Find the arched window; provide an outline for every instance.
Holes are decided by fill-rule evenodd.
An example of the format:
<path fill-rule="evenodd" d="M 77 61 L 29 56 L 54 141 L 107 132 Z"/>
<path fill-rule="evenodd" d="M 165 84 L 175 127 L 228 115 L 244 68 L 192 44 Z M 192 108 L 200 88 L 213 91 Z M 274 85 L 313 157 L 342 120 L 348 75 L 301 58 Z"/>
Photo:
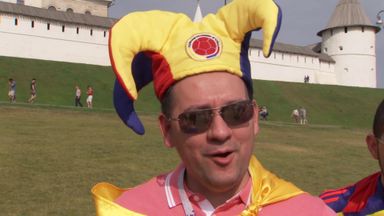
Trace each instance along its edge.
<path fill-rule="evenodd" d="M 86 16 L 87 15 L 91 15 L 91 12 L 87 10 L 88 11 L 85 11 Z"/>
<path fill-rule="evenodd" d="M 66 12 L 73 13 L 74 12 L 72 8 L 67 8 Z"/>
<path fill-rule="evenodd" d="M 48 9 L 49 10 L 55 10 L 57 9 L 53 6 L 49 6 Z"/>

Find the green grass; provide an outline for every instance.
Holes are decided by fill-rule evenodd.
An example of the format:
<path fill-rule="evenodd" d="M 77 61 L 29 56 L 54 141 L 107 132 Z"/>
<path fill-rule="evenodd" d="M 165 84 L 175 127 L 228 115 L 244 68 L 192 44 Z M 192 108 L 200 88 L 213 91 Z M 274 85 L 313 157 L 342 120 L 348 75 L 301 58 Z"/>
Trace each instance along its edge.
<path fill-rule="evenodd" d="M 0 186 L 0 208 L 3 215 L 31 215 L 95 215 L 94 208 L 90 191 L 91 187 L 98 182 L 107 181 L 122 187 L 132 187 L 156 175 L 170 170 L 178 164 L 179 160 L 174 150 L 169 150 L 163 146 L 155 115 L 147 115 L 141 116 L 148 133 L 144 136 L 136 135 L 122 124 L 114 112 L 69 108 L 64 109 L 30 106 L 19 106 L 0 104 L 0 138 L 0 167 L 1 171 Z M 378 169 L 378 165 L 370 156 L 365 145 L 364 139 L 367 129 L 314 125 L 304 126 L 269 121 L 260 123 L 260 132 L 255 142 L 255 153 L 264 166 L 307 191 L 316 194 L 327 188 L 339 187 L 353 182 Z"/>
<path fill-rule="evenodd" d="M 254 87 L 255 97 L 259 105 L 266 105 L 269 110 L 271 120 L 276 121 L 289 122 L 291 111 L 301 105 L 307 109 L 310 122 L 314 124 L 325 124 L 364 128 L 371 126 L 372 116 L 378 103 L 383 99 L 384 89 L 355 88 L 349 87 L 333 86 L 297 83 L 277 82 L 254 80 Z M 94 108 L 113 109 L 112 94 L 114 79 L 112 69 L 108 67 L 37 60 L 4 57 L 0 57 L 0 101 L 7 101 L 8 78 L 13 77 L 17 82 L 17 102 L 26 102 L 29 96 L 29 83 L 32 78 L 37 78 L 38 97 L 36 103 L 63 106 L 74 106 L 75 85 L 79 84 L 83 91 L 82 101 L 85 105 L 85 91 L 87 85 L 91 85 L 95 88 Z M 157 113 L 159 109 L 158 102 L 153 92 L 153 86 L 151 83 L 141 91 L 136 106 L 139 113 Z"/>
<path fill-rule="evenodd" d="M 157 116 L 159 105 L 153 93 L 152 85 L 144 88 L 136 105 L 136 109 L 146 128 L 146 136 L 138 136 L 124 126 L 114 112 L 112 104 L 112 93 L 114 76 L 110 67 L 0 57 L 0 188 L 0 203 L 1 215 L 66 215 L 95 215 L 90 189 L 95 184 L 102 181 L 107 181 L 122 187 L 132 187 L 160 173 L 165 172 L 175 167 L 179 160 L 175 151 L 164 148 L 158 127 Z M 316 194 L 327 188 L 339 187 L 354 182 L 379 169 L 377 163 L 372 159 L 365 145 L 365 136 L 370 130 L 376 105 L 383 99 L 383 89 L 374 89 L 265 81 L 255 80 L 255 97 L 260 105 L 267 105 L 271 116 L 267 122 L 260 122 L 260 132 L 255 142 L 255 153 L 264 166 L 307 191 Z M 84 91 L 87 84 L 95 87 L 94 109 L 74 108 L 74 87 L 78 83 Z M 292 109 L 300 106 L 307 108 L 310 124 L 305 126 L 293 124 L 290 116 Z M 17 104 L 7 103 L 7 81 L 10 76 L 17 80 Z M 25 103 L 29 95 L 29 83 L 32 78 L 37 78 L 38 96 L 36 104 L 30 105 Z"/>

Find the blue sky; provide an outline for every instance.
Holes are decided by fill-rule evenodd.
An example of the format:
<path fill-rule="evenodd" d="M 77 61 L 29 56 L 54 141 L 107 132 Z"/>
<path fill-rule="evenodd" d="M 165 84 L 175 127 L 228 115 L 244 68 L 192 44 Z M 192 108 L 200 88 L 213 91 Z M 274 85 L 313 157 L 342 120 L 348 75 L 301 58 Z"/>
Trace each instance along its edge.
<path fill-rule="evenodd" d="M 317 36 L 317 32 L 325 28 L 339 0 L 275 0 L 276 3 L 279 4 L 283 12 L 283 23 L 277 41 L 295 45 L 306 45 L 320 42 L 321 38 Z M 156 9 L 161 10 L 165 10 L 184 13 L 193 18 L 197 4 L 197 0 L 115 0 L 114 5 L 110 7 L 109 16 L 118 18 L 130 12 L 137 11 L 152 10 Z M 377 63 L 378 81 L 380 88 L 384 88 L 384 32 L 383 30 L 376 34 Z M 376 21 L 376 15 L 380 10 L 384 10 L 384 0 L 359 0 L 367 15 L 371 20 L 374 25 Z M 224 4 L 224 0 L 200 0 L 200 5 L 203 16 L 209 13 L 214 13 Z M 384 18 L 384 13 L 381 13 L 383 20 Z"/>

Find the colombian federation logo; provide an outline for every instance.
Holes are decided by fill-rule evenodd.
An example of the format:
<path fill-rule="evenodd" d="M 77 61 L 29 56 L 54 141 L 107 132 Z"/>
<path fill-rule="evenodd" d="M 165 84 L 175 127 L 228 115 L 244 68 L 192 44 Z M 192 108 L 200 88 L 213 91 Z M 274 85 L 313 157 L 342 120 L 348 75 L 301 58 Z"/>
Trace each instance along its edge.
<path fill-rule="evenodd" d="M 221 41 L 215 36 L 211 34 L 208 34 L 205 33 L 201 34 L 197 34 L 191 37 L 187 42 L 186 46 L 186 50 L 189 56 L 194 59 L 196 60 L 200 60 L 202 61 L 211 59 L 216 57 L 220 55 L 222 50 L 222 48 Z"/>

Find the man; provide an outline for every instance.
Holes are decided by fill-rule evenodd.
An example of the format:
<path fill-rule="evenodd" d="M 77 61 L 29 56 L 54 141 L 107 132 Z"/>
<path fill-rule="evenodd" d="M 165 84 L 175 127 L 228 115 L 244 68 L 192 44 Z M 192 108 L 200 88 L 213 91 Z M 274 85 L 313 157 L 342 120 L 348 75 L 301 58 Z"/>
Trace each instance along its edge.
<path fill-rule="evenodd" d="M 122 190 L 106 183 L 97 184 L 93 189 L 98 215 L 260 215 L 272 215 L 318 216 L 335 214 L 321 200 L 305 193 L 292 184 L 281 179 L 264 169 L 253 155 L 254 139 L 259 130 L 258 123 L 258 109 L 253 96 L 253 92 L 248 55 L 248 45 L 251 30 L 263 27 L 265 35 L 264 55 L 269 56 L 273 42 L 279 28 L 280 17 L 279 8 L 270 0 L 235 0 L 218 11 L 217 15 L 209 15 L 196 24 L 183 15 L 157 11 L 134 13 L 123 18 L 111 29 L 110 50 L 112 64 L 117 77 L 115 84 L 114 99 L 115 107 L 123 122 L 139 134 L 144 134 L 144 129 L 133 108 L 133 101 L 137 96 L 137 91 L 153 80 L 155 92 L 161 103 L 162 109 L 159 120 L 165 146 L 171 148 L 175 148 L 182 162 L 175 170 L 164 175 L 160 175 L 143 184 L 128 190 Z"/>
<path fill-rule="evenodd" d="M 77 84 L 75 87 L 75 106 L 78 107 L 78 106 L 83 107 L 82 103 L 81 102 L 81 90 L 79 86 Z"/>
<path fill-rule="evenodd" d="M 36 81 L 36 80 L 34 77 L 31 81 L 30 88 L 31 93 L 29 94 L 31 94 L 29 100 L 28 98 L 28 103 L 33 103 L 35 100 L 37 96 Z"/>
<path fill-rule="evenodd" d="M 291 117 L 296 121 L 294 122 L 299 123 L 300 118 L 299 111 L 298 109 L 294 109 L 291 114 Z"/>
<path fill-rule="evenodd" d="M 307 122 L 307 112 L 305 108 L 304 107 L 300 107 L 298 111 L 299 113 L 300 120 L 300 124 L 306 124 Z"/>
<path fill-rule="evenodd" d="M 87 98 L 86 100 L 88 109 L 89 108 L 93 108 L 93 99 L 94 91 L 92 86 L 88 85 L 87 88 Z"/>
<path fill-rule="evenodd" d="M 12 78 L 11 77 L 8 81 L 9 91 L 8 90 L 8 95 L 10 103 L 12 103 L 16 102 L 16 81 Z"/>
<path fill-rule="evenodd" d="M 268 114 L 269 116 L 268 110 L 266 106 L 262 106 L 259 113 L 261 117 L 261 120 L 267 120 Z"/>
<path fill-rule="evenodd" d="M 320 197 L 335 211 L 339 213 L 339 215 L 350 216 L 361 216 L 370 215 L 375 216 L 384 215 L 384 187 L 383 189 L 384 181 L 383 173 L 384 167 L 384 136 L 383 138 L 384 130 L 384 99 L 379 105 L 376 111 L 373 124 L 373 133 L 368 134 L 366 137 L 366 144 L 373 158 L 378 160 L 381 171 L 373 174 L 363 179 L 352 185 L 338 189 L 325 191 Z"/>

